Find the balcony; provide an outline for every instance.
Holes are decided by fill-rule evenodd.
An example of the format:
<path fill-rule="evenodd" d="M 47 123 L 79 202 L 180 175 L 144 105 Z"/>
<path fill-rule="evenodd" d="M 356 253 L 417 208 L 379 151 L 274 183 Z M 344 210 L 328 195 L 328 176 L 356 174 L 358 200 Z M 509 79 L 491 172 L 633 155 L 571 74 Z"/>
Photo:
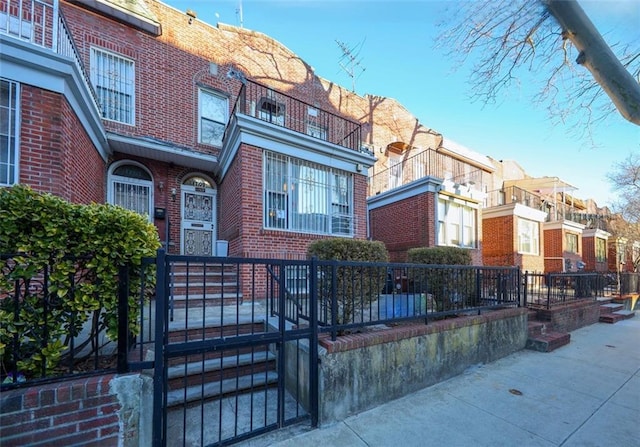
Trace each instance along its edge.
<path fill-rule="evenodd" d="M 474 185 L 475 188 L 480 190 L 486 181 L 485 177 L 488 173 L 450 155 L 431 149 L 427 149 L 404 159 L 399 163 L 372 174 L 369 178 L 369 187 L 368 196 L 374 196 L 398 188 L 425 177 L 433 177 L 459 184 Z"/>
<path fill-rule="evenodd" d="M 70 58 L 81 74 L 84 86 L 91 96 L 95 106 L 98 111 L 98 102 L 87 73 L 82 65 L 80 57 L 60 10 L 58 0 L 0 0 L 0 34 L 14 38 L 51 51 L 56 54 Z"/>
<path fill-rule="evenodd" d="M 361 153 L 370 155 L 369 151 L 361 146 L 361 124 L 345 118 L 253 81 L 243 79 L 243 84 L 231 114 L 232 118 L 237 114 L 250 116 L 279 127 L 285 128 L 298 134 L 304 134 L 314 139 L 337 145 Z M 228 133 L 232 126 L 227 126 Z"/>

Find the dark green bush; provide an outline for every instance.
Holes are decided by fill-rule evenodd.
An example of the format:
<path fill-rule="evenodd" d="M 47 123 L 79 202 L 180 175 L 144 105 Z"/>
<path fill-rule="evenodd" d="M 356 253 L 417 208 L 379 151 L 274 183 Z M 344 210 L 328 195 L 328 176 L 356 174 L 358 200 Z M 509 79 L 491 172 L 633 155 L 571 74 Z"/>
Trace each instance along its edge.
<path fill-rule="evenodd" d="M 428 247 L 424 248 L 415 248 L 408 250 L 408 262 L 411 263 L 425 264 L 444 265 L 471 265 L 472 260 L 470 251 L 469 250 L 457 247 Z"/>
<path fill-rule="evenodd" d="M 0 288 L 0 350 L 3 373 L 16 366 L 22 373 L 51 373 L 64 355 L 70 355 L 69 337 L 76 337 L 88 321 L 92 323 L 91 333 L 94 337 L 86 342 L 95 350 L 99 348 L 96 334 L 105 331 L 109 339 L 116 340 L 118 303 L 117 291 L 119 267 L 128 266 L 131 280 L 129 293 L 130 331 L 135 334 L 138 330 L 139 295 L 143 276 L 146 284 L 154 286 L 154 273 L 148 269 L 142 272 L 142 258 L 154 256 L 160 244 L 155 227 L 141 215 L 116 206 L 95 204 L 87 205 L 71 204 L 56 196 L 34 192 L 28 187 L 18 185 L 11 188 L 0 189 L 0 253 L 16 255 L 1 263 Z M 16 289 L 20 292 L 20 300 L 17 306 L 13 296 Z M 21 360 L 12 365 L 5 363 L 9 358 Z M 46 289 L 43 275 L 46 270 L 48 276 Z M 86 346 L 75 346 L 78 351 Z"/>
<path fill-rule="evenodd" d="M 355 312 L 377 299 L 386 279 L 387 273 L 386 267 L 380 266 L 370 266 L 365 263 L 385 263 L 389 261 L 389 255 L 383 243 L 376 241 L 358 240 L 339 238 L 314 241 L 308 248 L 308 255 L 322 260 L 353 261 L 353 265 L 321 265 L 318 289 L 318 298 L 322 308 L 329 316 L 332 302 L 332 288 L 334 273 L 336 284 L 337 324 L 346 324 L 352 322 Z"/>
<path fill-rule="evenodd" d="M 471 305 L 475 294 L 475 278 L 473 269 L 463 269 L 455 267 L 471 265 L 471 255 L 469 250 L 456 247 L 431 247 L 427 248 L 416 248 L 408 250 L 408 259 L 410 263 L 431 265 L 435 267 L 415 268 L 409 268 L 408 276 L 412 289 L 416 292 L 429 294 L 435 303 L 437 311 L 447 311 Z"/>

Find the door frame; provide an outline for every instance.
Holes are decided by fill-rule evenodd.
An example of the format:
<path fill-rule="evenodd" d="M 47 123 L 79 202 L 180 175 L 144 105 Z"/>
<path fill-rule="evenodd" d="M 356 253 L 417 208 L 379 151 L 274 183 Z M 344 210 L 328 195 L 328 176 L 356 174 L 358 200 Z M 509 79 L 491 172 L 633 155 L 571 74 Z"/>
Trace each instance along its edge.
<path fill-rule="evenodd" d="M 210 188 L 203 186 L 197 186 L 187 185 L 183 182 L 180 186 L 180 195 L 181 199 L 180 204 L 180 254 L 185 255 L 184 237 L 185 230 L 189 228 L 193 228 L 193 225 L 200 226 L 205 229 L 208 224 L 212 234 L 211 241 L 211 256 L 215 255 L 217 235 L 217 190 L 214 188 Z M 186 203 L 186 195 L 191 193 L 196 193 L 204 195 L 208 195 L 211 199 L 212 215 L 212 221 L 210 222 L 185 219 L 184 214 Z M 203 175 L 197 175 L 201 177 Z"/>

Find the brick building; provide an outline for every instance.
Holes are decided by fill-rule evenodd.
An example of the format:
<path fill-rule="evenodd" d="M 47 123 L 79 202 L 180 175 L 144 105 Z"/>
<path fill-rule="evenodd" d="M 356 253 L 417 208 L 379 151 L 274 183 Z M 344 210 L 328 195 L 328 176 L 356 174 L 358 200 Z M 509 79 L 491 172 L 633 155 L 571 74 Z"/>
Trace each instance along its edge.
<path fill-rule="evenodd" d="M 550 215 L 548 195 L 509 180 L 528 177 L 506 173 L 503 165 L 453 142 L 421 123 L 396 100 L 372 95 L 360 96 L 315 75 L 312 68 L 281 44 L 260 33 L 223 24 L 213 26 L 155 0 L 45 0 L 40 2 L 0 0 L 1 86 L 3 116 L 0 185 L 7 186 L 20 182 L 78 203 L 107 202 L 127 207 L 148 216 L 158 229 L 161 240 L 170 253 L 302 258 L 310 241 L 331 236 L 383 240 L 394 261 L 405 261 L 408 248 L 442 245 L 470 248 L 475 264 L 514 265 L 537 271 L 545 268 L 544 228 Z M 511 200 L 518 195 L 537 198 L 537 204 Z"/>

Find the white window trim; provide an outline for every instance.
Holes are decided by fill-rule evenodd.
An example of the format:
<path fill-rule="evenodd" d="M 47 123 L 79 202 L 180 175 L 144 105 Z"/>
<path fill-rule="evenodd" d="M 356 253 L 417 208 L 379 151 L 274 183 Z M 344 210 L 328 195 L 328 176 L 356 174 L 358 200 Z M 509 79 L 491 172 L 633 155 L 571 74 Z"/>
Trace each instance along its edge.
<path fill-rule="evenodd" d="M 517 219 L 517 235 L 516 239 L 517 247 L 517 252 L 521 254 L 538 256 L 540 253 L 540 226 L 539 222 L 532 220 L 519 217 Z M 520 239 L 520 222 L 528 222 L 534 226 L 531 228 L 537 228 L 537 234 L 530 234 L 532 241 L 532 246 L 533 250 L 527 251 L 522 250 L 522 247 Z"/>
<path fill-rule="evenodd" d="M 108 170 L 107 189 L 107 203 L 114 204 L 113 187 L 115 182 L 124 183 L 141 186 L 145 186 L 149 188 L 148 203 L 149 211 L 148 220 L 153 223 L 154 189 L 154 185 L 153 176 L 149 170 L 141 163 L 131 160 L 119 160 L 111 165 Z M 142 169 L 148 173 L 152 180 L 148 181 L 148 180 L 137 179 L 129 177 L 114 175 L 113 172 L 122 165 L 133 165 Z"/>
<path fill-rule="evenodd" d="M 209 146 L 221 147 L 222 141 L 218 144 L 212 144 L 208 142 L 204 142 L 202 136 L 202 119 L 203 121 L 202 107 L 203 103 L 202 98 L 203 94 L 216 97 L 224 102 L 225 117 L 223 121 L 219 123 L 225 128 L 229 119 L 229 100 L 227 96 L 214 90 L 202 87 L 198 87 L 198 112 L 197 116 L 198 120 L 198 143 Z M 219 122 L 208 118 L 204 118 L 215 123 Z M 224 137 L 224 130 L 223 135 Z"/>
<path fill-rule="evenodd" d="M 446 195 L 438 197 L 436 204 L 437 214 L 437 245 L 442 246 L 450 246 L 469 249 L 475 249 L 478 245 L 478 207 L 476 203 L 470 202 L 456 198 L 453 199 Z M 473 218 L 471 233 L 472 240 L 468 243 L 464 242 L 465 229 L 469 226 L 464 219 L 465 211 L 469 210 Z M 458 244 L 448 242 L 450 238 L 448 232 L 449 228 L 451 224 L 457 225 L 458 231 Z M 451 205 L 458 206 L 460 218 L 457 222 L 453 222 L 447 219 L 449 215 L 449 209 Z M 440 210 L 441 202 L 447 210 L 446 216 L 440 216 Z"/>
<path fill-rule="evenodd" d="M 101 113 L 104 120 L 132 126 L 135 126 L 136 120 L 136 68 L 135 61 L 120 54 L 115 53 L 99 47 L 91 47 L 90 52 L 90 76 L 93 87 L 97 90 L 98 86 L 97 77 L 98 73 L 96 63 L 97 65 L 97 53 L 101 53 L 131 64 L 132 76 L 130 81 L 131 85 L 131 108 L 130 112 L 131 118 L 131 122 L 111 118 Z M 122 92 L 126 94 L 128 92 Z"/>
<path fill-rule="evenodd" d="M 334 169 L 327 166 L 309 162 L 301 159 L 269 151 L 264 151 L 262 172 L 263 178 L 263 227 L 268 230 L 287 231 L 306 234 L 320 234 L 338 237 L 351 237 L 355 234 L 354 187 L 353 175 L 345 171 Z M 308 163 L 310 168 L 321 170 L 326 174 L 327 181 L 326 186 L 326 203 L 320 205 L 319 209 L 325 209 L 323 214 L 327 219 L 327 231 L 314 231 L 308 228 L 301 229 L 293 228 L 293 207 L 291 191 L 291 185 L 300 185 L 299 179 L 292 178 L 292 164 L 297 162 Z M 284 176 L 287 187 L 280 191 L 273 191 L 266 188 L 268 183 L 266 166 L 268 156 L 286 163 Z M 284 215 L 283 227 L 269 225 L 269 212 L 278 212 L 278 210 L 269 209 L 268 193 L 284 195 L 284 209 L 280 210 Z M 346 176 L 347 182 L 347 204 L 333 202 L 334 194 L 334 179 L 336 175 Z M 339 232 L 333 230 L 334 221 L 340 222 L 344 218 L 350 220 L 349 232 Z M 334 205 L 344 206 L 348 207 L 348 213 L 334 213 Z"/>
<path fill-rule="evenodd" d="M 0 186 L 11 186 L 19 183 L 20 165 L 19 167 L 20 157 L 20 131 L 21 125 L 20 121 L 21 113 L 21 87 L 20 83 L 4 78 L 0 78 L 4 81 L 9 82 L 12 86 L 15 92 L 15 110 L 12 111 L 15 115 L 15 126 L 12 130 L 15 137 L 14 147 L 12 148 L 14 157 L 13 172 L 13 183 L 5 183 L 4 179 L 0 179 Z M 11 148 L 9 154 L 8 152 L 9 160 L 11 155 Z M 10 114 L 9 119 L 10 121 Z"/>

